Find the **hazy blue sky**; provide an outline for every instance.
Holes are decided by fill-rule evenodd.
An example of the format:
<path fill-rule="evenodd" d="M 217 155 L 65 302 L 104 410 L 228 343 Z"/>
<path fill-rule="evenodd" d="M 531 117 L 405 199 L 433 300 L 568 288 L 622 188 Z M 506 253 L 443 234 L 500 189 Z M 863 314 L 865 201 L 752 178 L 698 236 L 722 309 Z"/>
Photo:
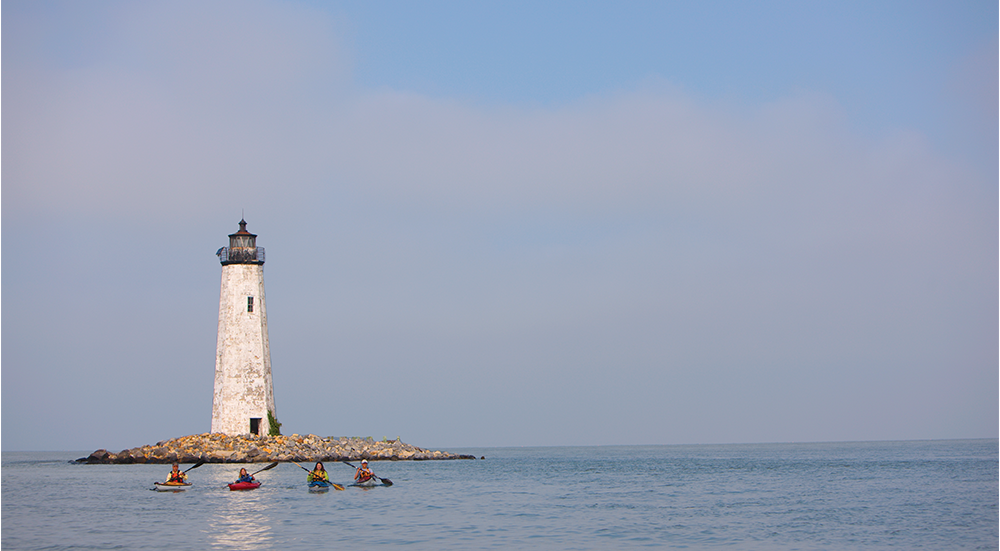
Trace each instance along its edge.
<path fill-rule="evenodd" d="M 709 443 L 998 437 L 998 7 L 992 2 L 7 2 L 2 18 L 2 378 L 3 450 L 116 450 L 209 430 L 221 267 L 215 254 L 243 216 L 267 253 L 265 277 L 277 414 L 285 432 L 396 437 L 425 447 Z"/>

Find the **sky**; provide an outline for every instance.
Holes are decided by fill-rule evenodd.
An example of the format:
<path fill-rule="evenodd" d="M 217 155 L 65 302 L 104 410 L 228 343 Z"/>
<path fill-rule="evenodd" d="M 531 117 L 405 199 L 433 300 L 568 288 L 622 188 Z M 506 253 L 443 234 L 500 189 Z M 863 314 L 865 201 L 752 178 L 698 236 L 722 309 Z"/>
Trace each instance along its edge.
<path fill-rule="evenodd" d="M 622 445 L 990 438 L 998 437 L 998 5 L 994 2 L 348 2 L 33 2 L 5 1 L 2 22 L 2 303 L 2 450 L 119 450 L 210 430 L 221 267 L 215 254 L 243 216 L 267 255 L 264 271 L 276 413 L 284 433 L 395 438 L 424 447 Z"/>

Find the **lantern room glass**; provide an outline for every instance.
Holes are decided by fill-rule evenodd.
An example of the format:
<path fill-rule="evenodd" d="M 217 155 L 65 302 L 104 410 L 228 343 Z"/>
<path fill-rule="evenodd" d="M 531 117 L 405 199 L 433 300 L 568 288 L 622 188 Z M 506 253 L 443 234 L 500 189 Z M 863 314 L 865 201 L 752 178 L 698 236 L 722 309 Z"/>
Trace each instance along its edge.
<path fill-rule="evenodd" d="M 255 248 L 255 237 L 251 235 L 245 235 L 235 234 L 230 236 L 230 249 L 243 248 L 241 249 Z"/>

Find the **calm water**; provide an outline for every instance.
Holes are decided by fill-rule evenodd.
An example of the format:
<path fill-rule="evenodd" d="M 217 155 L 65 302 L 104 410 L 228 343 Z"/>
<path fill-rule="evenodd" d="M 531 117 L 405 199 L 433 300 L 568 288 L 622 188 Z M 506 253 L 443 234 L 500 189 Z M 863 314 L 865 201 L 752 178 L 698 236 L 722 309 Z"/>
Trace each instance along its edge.
<path fill-rule="evenodd" d="M 235 477 L 240 466 L 206 465 L 189 472 L 192 488 L 176 494 L 149 491 L 154 480 L 164 480 L 168 465 L 73 465 L 66 462 L 85 453 L 2 453 L 2 548 L 9 549 L 289 549 L 406 547 L 413 549 L 612 549 L 650 547 L 693 549 L 998 549 L 998 440 L 920 442 L 556 448 L 500 448 L 448 450 L 487 456 L 485 461 L 375 462 L 372 469 L 395 482 L 395 486 L 311 493 L 305 487 L 305 472 L 289 463 L 258 475 L 265 485 L 251 492 L 230 492 L 224 485 Z M 334 481 L 349 482 L 354 470 L 337 463 L 327 465 Z"/>

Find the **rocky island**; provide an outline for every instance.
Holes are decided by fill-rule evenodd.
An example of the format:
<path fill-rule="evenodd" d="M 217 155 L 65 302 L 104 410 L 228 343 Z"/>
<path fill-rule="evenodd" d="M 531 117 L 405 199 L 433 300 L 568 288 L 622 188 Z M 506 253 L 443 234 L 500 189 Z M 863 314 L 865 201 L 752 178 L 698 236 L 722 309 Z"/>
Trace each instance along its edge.
<path fill-rule="evenodd" d="M 220 433 L 205 433 L 161 441 L 156 444 L 127 449 L 115 454 L 102 448 L 85 457 L 80 458 L 75 462 L 91 464 L 172 463 L 195 463 L 201 461 L 212 463 L 245 463 L 285 461 L 299 462 L 357 460 L 430 460 L 475 459 L 475 456 L 428 450 L 404 443 L 398 439 L 377 441 L 371 438 L 351 437 L 321 437 L 316 435 L 232 436 Z"/>

